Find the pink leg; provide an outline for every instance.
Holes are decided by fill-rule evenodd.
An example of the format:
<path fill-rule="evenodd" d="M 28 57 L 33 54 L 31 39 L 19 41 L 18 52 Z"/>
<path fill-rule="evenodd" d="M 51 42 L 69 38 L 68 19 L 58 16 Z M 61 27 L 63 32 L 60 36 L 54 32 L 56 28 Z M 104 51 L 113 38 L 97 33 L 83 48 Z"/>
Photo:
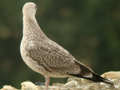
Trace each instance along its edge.
<path fill-rule="evenodd" d="M 45 77 L 45 82 L 46 90 L 48 90 L 48 87 L 50 82 L 50 78 L 49 77 Z"/>

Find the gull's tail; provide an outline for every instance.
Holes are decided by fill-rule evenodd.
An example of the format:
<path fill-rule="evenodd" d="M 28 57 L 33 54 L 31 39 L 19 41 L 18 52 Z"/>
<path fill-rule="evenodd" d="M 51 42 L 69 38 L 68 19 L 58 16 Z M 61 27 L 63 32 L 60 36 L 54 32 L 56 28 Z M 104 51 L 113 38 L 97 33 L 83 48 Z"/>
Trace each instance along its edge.
<path fill-rule="evenodd" d="M 111 85 L 115 85 L 111 82 L 113 81 L 107 80 L 109 79 L 104 78 L 97 74 L 89 68 L 83 64 L 79 63 L 81 62 L 76 61 L 76 64 L 80 66 L 80 72 L 77 74 L 69 74 L 76 77 L 87 79 L 95 82 L 103 82 Z"/>
<path fill-rule="evenodd" d="M 102 82 L 112 85 L 114 84 L 109 80 L 98 75 L 94 73 L 92 73 L 92 77 L 88 78 L 90 77 L 83 77 L 83 78 L 96 82 Z"/>
<path fill-rule="evenodd" d="M 84 79 L 90 80 L 94 82 L 103 82 L 109 84 L 113 86 L 114 85 L 112 81 L 108 80 L 108 79 L 104 78 L 92 72 L 91 72 L 91 75 L 90 75 L 90 72 L 88 76 L 85 76 L 80 74 L 71 74 L 72 76 L 79 77 L 79 78 L 84 78 Z M 89 76 L 90 75 L 90 76 Z"/>

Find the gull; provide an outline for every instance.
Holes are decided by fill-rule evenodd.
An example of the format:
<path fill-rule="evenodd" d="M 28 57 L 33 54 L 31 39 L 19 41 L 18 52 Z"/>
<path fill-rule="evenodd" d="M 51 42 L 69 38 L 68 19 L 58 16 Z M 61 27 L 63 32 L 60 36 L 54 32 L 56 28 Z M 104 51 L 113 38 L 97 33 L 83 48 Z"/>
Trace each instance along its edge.
<path fill-rule="evenodd" d="M 54 41 L 47 37 L 40 27 L 37 21 L 35 16 L 37 11 L 36 4 L 33 2 L 28 2 L 26 3 L 25 3 L 22 10 L 23 14 L 23 36 L 21 41 L 20 50 L 22 58 L 25 63 L 29 67 L 34 71 L 39 73 L 45 77 L 45 82 L 46 90 L 48 90 L 49 83 L 50 81 L 50 77 L 56 78 L 60 77 L 58 78 L 73 77 L 71 76 L 75 77 L 87 79 L 96 82 L 102 82 L 107 83 L 112 85 L 112 82 L 107 79 L 103 78 L 97 74 L 90 68 L 83 64 L 77 60 L 76 60 L 74 56 L 73 56 L 65 49 Z"/>

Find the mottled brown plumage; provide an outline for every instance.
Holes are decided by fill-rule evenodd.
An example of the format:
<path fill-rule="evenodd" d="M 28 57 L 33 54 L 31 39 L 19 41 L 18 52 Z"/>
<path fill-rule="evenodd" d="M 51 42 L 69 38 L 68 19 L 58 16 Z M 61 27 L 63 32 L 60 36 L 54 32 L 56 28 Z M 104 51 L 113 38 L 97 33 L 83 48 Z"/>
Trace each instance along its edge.
<path fill-rule="evenodd" d="M 34 3 L 30 2 L 29 2 L 25 4 L 23 8 L 23 38 L 22 38 L 20 50 L 21 50 L 21 55 L 25 63 L 33 70 L 41 74 L 47 79 L 50 77 L 65 77 L 74 76 L 82 78 L 86 78 L 87 79 L 92 80 L 93 77 L 94 79 L 93 81 L 99 82 L 101 81 L 105 82 L 110 83 L 108 80 L 104 79 L 97 75 L 97 76 L 98 77 L 94 78 L 96 75 L 93 71 L 86 66 L 77 61 L 70 53 L 61 46 L 47 37 L 43 32 L 39 26 L 37 22 L 35 17 L 36 11 L 36 6 Z M 50 82 L 48 81 L 46 85 Z"/>

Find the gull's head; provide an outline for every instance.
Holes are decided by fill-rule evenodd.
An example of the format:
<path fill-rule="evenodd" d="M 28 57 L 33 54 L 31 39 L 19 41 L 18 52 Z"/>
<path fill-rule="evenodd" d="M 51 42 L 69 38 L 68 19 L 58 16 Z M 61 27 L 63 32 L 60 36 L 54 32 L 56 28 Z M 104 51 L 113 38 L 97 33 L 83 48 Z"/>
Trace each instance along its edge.
<path fill-rule="evenodd" d="M 28 2 L 24 4 L 22 11 L 24 16 L 29 17 L 34 17 L 36 13 L 37 7 L 36 9 L 36 4 L 32 2 Z"/>

